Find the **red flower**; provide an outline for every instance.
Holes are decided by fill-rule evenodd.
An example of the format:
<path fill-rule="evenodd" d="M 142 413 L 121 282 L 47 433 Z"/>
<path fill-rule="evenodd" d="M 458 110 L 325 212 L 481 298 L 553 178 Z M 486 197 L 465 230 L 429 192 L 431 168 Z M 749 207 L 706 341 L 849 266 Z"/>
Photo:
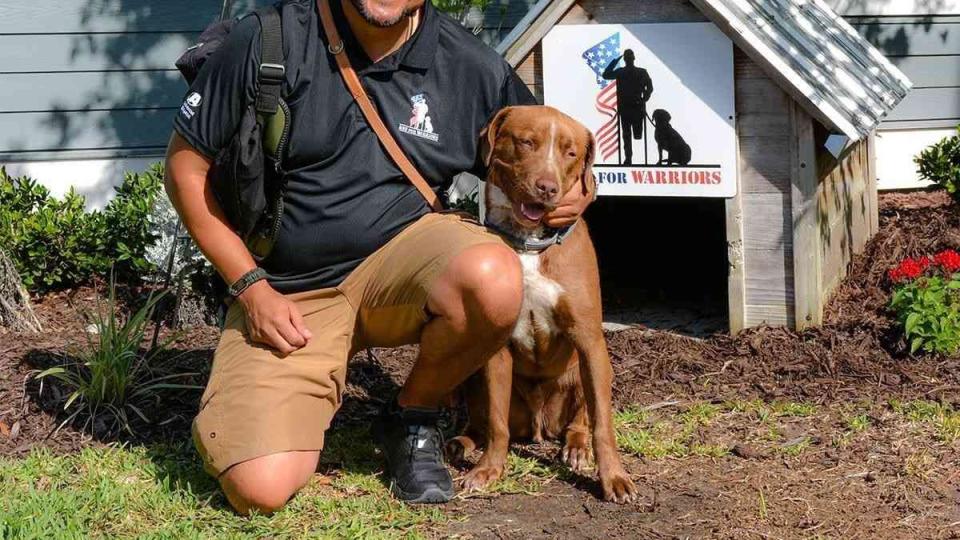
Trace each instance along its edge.
<path fill-rule="evenodd" d="M 945 250 L 934 256 L 933 262 L 947 272 L 955 272 L 960 271 L 960 254 L 953 250 Z"/>
<path fill-rule="evenodd" d="M 916 259 L 908 258 L 902 261 L 898 267 L 889 271 L 888 275 L 892 282 L 897 283 L 914 279 L 922 275 L 931 265 L 931 260 L 926 256 Z"/>

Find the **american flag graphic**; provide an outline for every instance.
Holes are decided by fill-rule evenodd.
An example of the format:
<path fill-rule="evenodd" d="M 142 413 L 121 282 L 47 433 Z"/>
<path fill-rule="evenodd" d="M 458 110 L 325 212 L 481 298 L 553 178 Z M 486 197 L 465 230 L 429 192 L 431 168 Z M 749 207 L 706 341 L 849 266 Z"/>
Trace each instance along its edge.
<path fill-rule="evenodd" d="M 596 82 L 600 90 L 596 98 L 595 108 L 603 115 L 609 118 L 596 133 L 597 144 L 604 161 L 608 160 L 612 155 L 617 153 L 619 146 L 617 123 L 616 90 L 616 81 L 603 79 L 602 74 L 610 62 L 621 55 L 619 31 L 584 52 L 582 57 L 593 71 L 596 77 Z"/>

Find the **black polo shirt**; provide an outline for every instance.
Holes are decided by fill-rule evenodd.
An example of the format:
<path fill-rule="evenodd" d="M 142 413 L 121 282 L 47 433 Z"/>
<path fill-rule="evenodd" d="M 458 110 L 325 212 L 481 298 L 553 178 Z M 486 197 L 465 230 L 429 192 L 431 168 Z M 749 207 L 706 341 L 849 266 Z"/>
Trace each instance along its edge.
<path fill-rule="evenodd" d="M 314 0 L 290 0 L 281 4 L 286 75 L 282 95 L 290 107 L 292 119 L 289 144 L 283 160 L 287 190 L 282 225 L 276 246 L 262 264 L 273 287 L 285 293 L 336 286 L 362 261 L 430 208 L 385 152 L 342 81 L 333 56 L 328 53 Z M 467 170 L 482 177 L 477 158 L 478 133 L 498 109 L 510 105 L 535 103 L 534 97 L 502 58 L 454 20 L 436 10 L 427 0 L 416 33 L 397 52 L 373 64 L 355 39 L 344 17 L 340 0 L 332 0 L 331 7 L 354 68 L 388 128 L 414 164 L 437 191 L 446 190 L 454 176 Z M 208 60 L 189 91 L 174 123 L 176 131 L 200 152 L 211 158 L 224 147 L 237 127 L 243 111 L 253 102 L 260 55 L 259 24 L 255 17 L 246 17 L 236 26 L 220 50 Z"/>

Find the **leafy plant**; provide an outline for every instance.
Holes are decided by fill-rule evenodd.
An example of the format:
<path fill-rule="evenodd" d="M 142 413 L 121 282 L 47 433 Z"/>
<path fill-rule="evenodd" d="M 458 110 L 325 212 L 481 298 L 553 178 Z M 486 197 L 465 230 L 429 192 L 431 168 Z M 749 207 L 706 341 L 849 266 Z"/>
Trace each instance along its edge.
<path fill-rule="evenodd" d="M 114 268 L 121 279 L 135 278 L 153 270 L 155 266 L 146 259 L 146 251 L 158 238 L 151 216 L 162 188 L 163 168 L 158 162 L 143 173 L 126 173 L 123 183 L 116 188 L 116 195 L 107 205 L 103 213 L 109 236 L 105 248 L 115 256 Z"/>
<path fill-rule="evenodd" d="M 450 205 L 451 209 L 463 211 L 468 213 L 473 216 L 479 216 L 479 191 L 475 191 L 462 196 L 456 200 L 451 202 Z"/>
<path fill-rule="evenodd" d="M 473 34 L 479 34 L 482 29 L 482 18 L 475 22 L 470 20 L 471 11 L 475 9 L 481 13 L 485 11 L 493 0 L 432 0 L 435 7 L 451 16 L 463 25 L 469 27 L 469 23 L 474 22 L 472 30 Z M 500 11 L 501 21 L 507 6 L 503 5 Z"/>
<path fill-rule="evenodd" d="M 932 258 L 924 257 L 903 260 L 900 265 L 889 272 L 889 277 L 896 285 L 890 307 L 896 312 L 898 320 L 903 327 L 912 352 L 921 351 L 951 355 L 960 352 L 960 271 L 960 254 L 948 249 Z"/>
<path fill-rule="evenodd" d="M 133 435 L 130 412 L 146 422 L 150 421 L 142 409 L 142 404 L 156 399 L 158 392 L 167 389 L 200 388 L 195 386 L 171 383 L 172 380 L 194 374 L 188 373 L 165 374 L 157 369 L 160 355 L 168 350 L 176 335 L 145 351 L 142 347 L 147 336 L 147 330 L 158 302 L 164 297 L 165 293 L 151 294 L 143 305 L 129 317 L 124 318 L 119 314 L 116 300 L 115 285 L 111 282 L 107 303 L 92 316 L 93 337 L 89 336 L 86 348 L 62 365 L 49 368 L 39 373 L 36 377 L 41 380 L 52 377 L 70 392 L 63 405 L 64 411 L 71 411 L 60 427 L 73 421 L 86 412 L 83 429 L 87 429 L 93 421 L 104 421 L 110 431 L 121 428 Z"/>
<path fill-rule="evenodd" d="M 921 178 L 934 182 L 947 190 L 955 199 L 960 200 L 960 126 L 958 126 L 958 135 L 947 137 L 923 150 L 914 160 Z"/>
<path fill-rule="evenodd" d="M 163 172 L 159 164 L 141 174 L 127 173 L 116 194 L 103 211 L 86 211 L 84 198 L 72 189 L 61 199 L 52 197 L 49 190 L 28 177 L 10 178 L 0 166 L 0 242 L 8 251 L 26 287 L 33 293 L 72 287 L 83 284 L 96 277 L 104 277 L 113 269 L 122 280 L 137 279 L 153 270 L 153 265 L 145 258 L 146 250 L 156 239 L 150 218 L 150 212 L 160 192 Z"/>

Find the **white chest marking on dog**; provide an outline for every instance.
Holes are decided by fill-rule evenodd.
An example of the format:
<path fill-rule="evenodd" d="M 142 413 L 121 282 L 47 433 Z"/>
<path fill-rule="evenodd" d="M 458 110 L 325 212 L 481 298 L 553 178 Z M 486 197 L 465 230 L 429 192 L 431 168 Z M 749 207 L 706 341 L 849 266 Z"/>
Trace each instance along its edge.
<path fill-rule="evenodd" d="M 535 344 L 534 336 L 537 331 L 550 335 L 556 334 L 557 330 L 553 312 L 563 291 L 562 287 L 554 281 L 540 274 L 540 255 L 535 253 L 524 253 L 519 255 L 523 270 L 524 293 L 520 315 L 512 334 L 512 339 L 520 346 L 532 351 Z"/>

